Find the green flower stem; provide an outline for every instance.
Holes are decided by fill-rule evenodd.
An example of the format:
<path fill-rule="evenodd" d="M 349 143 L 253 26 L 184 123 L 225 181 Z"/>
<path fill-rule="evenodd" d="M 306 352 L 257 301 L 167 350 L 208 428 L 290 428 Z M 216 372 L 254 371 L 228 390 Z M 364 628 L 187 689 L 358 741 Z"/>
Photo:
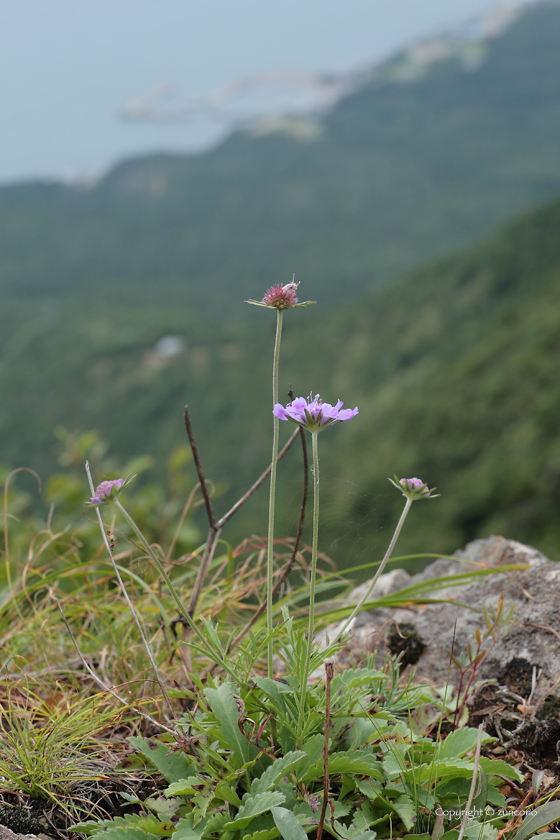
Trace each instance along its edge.
<path fill-rule="evenodd" d="M 311 575 L 310 586 L 310 599 L 308 625 L 307 672 L 309 669 L 309 665 L 313 643 L 314 627 L 315 592 L 318 546 L 319 506 L 319 469 L 318 446 L 317 440 L 318 432 L 312 432 L 313 481 L 314 495 L 313 522 Z"/>
<path fill-rule="evenodd" d="M 313 472 L 314 503 L 313 512 L 312 554 L 309 599 L 309 610 L 307 642 L 301 682 L 301 693 L 298 726 L 298 730 L 301 734 L 306 705 L 305 701 L 310 668 L 310 664 L 313 647 L 314 625 L 315 590 L 318 547 L 319 513 L 319 469 L 318 446 L 317 440 L 318 432 L 311 432 L 312 442 Z"/>
<path fill-rule="evenodd" d="M 358 603 L 349 617 L 333 639 L 333 643 L 336 643 L 351 624 L 354 619 L 370 596 L 392 553 L 413 501 L 411 498 L 407 498 L 404 508 L 390 543 L 383 559 L 368 589 Z"/>
<path fill-rule="evenodd" d="M 163 578 L 182 618 L 186 620 L 191 628 L 202 644 L 204 648 L 208 649 L 209 641 L 197 626 L 189 614 L 185 609 L 166 571 L 161 562 L 137 525 L 118 499 L 114 501 L 115 507 L 119 510 L 138 538 L 144 548 L 152 560 L 156 568 Z M 220 656 L 220 666 L 236 681 L 236 675 L 224 659 Z M 213 647 L 213 654 L 217 652 Z"/>
<path fill-rule="evenodd" d="M 269 678 L 273 678 L 273 638 L 272 634 L 273 628 L 273 549 L 275 510 L 275 500 L 277 465 L 279 430 L 279 419 L 273 415 L 273 442 L 271 466 L 269 512 L 267 554 L 267 610 L 266 627 L 268 639 L 267 648 L 268 674 Z M 273 363 L 272 389 L 273 393 L 273 408 L 278 402 L 278 376 L 279 356 L 282 328 L 282 309 L 277 309 L 277 324 Z"/>

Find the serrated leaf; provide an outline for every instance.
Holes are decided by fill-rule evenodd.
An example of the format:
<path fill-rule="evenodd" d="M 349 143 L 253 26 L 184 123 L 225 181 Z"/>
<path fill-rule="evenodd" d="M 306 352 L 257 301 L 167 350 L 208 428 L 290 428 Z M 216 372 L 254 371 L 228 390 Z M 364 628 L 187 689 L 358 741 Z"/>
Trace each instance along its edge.
<path fill-rule="evenodd" d="M 358 668 L 356 669 L 350 669 L 336 676 L 333 681 L 332 686 L 332 691 L 333 695 L 343 687 L 348 688 L 356 688 L 373 682 L 386 681 L 390 678 L 381 672 L 374 669 L 364 668 Z"/>
<path fill-rule="evenodd" d="M 354 751 L 351 753 L 336 753 L 329 757 L 329 773 L 332 775 L 339 773 L 370 776 L 382 782 L 385 778 L 380 764 L 374 757 L 369 754 L 358 751 Z M 306 784 L 315 779 L 322 777 L 324 773 L 324 766 L 322 758 L 313 765 L 309 767 L 303 778 L 303 782 Z"/>
<path fill-rule="evenodd" d="M 168 782 L 172 783 L 186 778 L 191 775 L 195 767 L 183 752 L 175 752 L 167 755 L 170 745 L 138 737 L 130 737 L 129 740 L 136 750 L 146 757 L 149 763 L 155 767 Z"/>
<path fill-rule="evenodd" d="M 173 840 L 200 840 L 207 829 L 207 823 L 204 821 L 193 827 L 193 817 L 191 813 L 188 816 L 178 821 L 173 836 Z"/>
<path fill-rule="evenodd" d="M 522 774 L 512 766 L 501 760 L 491 759 L 484 757 L 480 757 L 480 766 L 488 776 L 495 775 L 505 776 L 507 778 L 517 782 L 523 782 L 524 778 Z"/>
<path fill-rule="evenodd" d="M 270 810 L 274 807 L 285 803 L 285 796 L 281 793 L 277 791 L 267 791 L 254 796 L 250 795 L 246 795 L 243 800 L 243 805 L 239 810 L 234 820 L 225 824 L 224 828 L 227 830 L 241 830 L 247 827 L 253 818 Z"/>
<path fill-rule="evenodd" d="M 560 821 L 560 801 L 554 801 L 546 804 L 535 809 L 531 815 L 524 819 L 519 831 L 515 835 L 513 840 L 526 840 L 526 838 L 532 837 L 539 829 L 556 822 Z"/>
<path fill-rule="evenodd" d="M 307 840 L 307 836 L 305 832 L 294 813 L 284 808 L 274 806 L 271 810 L 275 823 L 281 835 L 284 840 Z"/>
<path fill-rule="evenodd" d="M 280 835 L 279 830 L 275 828 L 258 830 L 251 834 L 244 834 L 241 840 L 276 840 Z"/>
<path fill-rule="evenodd" d="M 89 820 L 84 822 L 79 823 L 69 826 L 69 830 L 88 835 L 92 835 L 97 833 L 103 831 L 106 825 L 106 821 L 99 821 Z"/>
<path fill-rule="evenodd" d="M 300 759 L 305 757 L 305 752 L 299 750 L 290 752 L 281 758 L 273 762 L 263 773 L 260 778 L 255 779 L 251 786 L 251 793 L 258 794 L 270 789 L 279 779 L 286 775 L 294 767 L 299 763 Z"/>
<path fill-rule="evenodd" d="M 104 840 L 155 840 L 156 835 L 148 833 L 133 825 L 126 825 L 109 828 L 103 833 Z"/>
<path fill-rule="evenodd" d="M 235 791 L 228 783 L 224 781 L 217 786 L 214 792 L 214 796 L 217 798 L 227 802 L 232 805 L 238 808 L 243 804 L 241 800 Z"/>
<path fill-rule="evenodd" d="M 478 736 L 478 729 L 470 727 L 465 727 L 456 730 L 448 735 L 441 745 L 438 754 L 439 759 L 450 759 L 461 758 L 476 747 Z M 482 744 L 496 740 L 484 732 L 482 739 Z"/>
<path fill-rule="evenodd" d="M 239 761 L 243 764 L 253 759 L 258 752 L 241 734 L 238 724 L 239 711 L 235 700 L 233 687 L 228 683 L 224 683 L 216 689 L 207 688 L 204 693 L 218 722 L 218 729 L 225 746 L 232 750 Z"/>
<path fill-rule="evenodd" d="M 190 776 L 173 783 L 166 788 L 164 792 L 166 796 L 193 795 L 197 792 L 196 788 L 202 784 L 201 779 L 197 776 Z"/>
<path fill-rule="evenodd" d="M 398 797 L 390 803 L 393 809 L 401 819 L 407 831 L 412 830 L 416 816 L 416 808 L 414 802 L 409 796 L 404 795 Z"/>

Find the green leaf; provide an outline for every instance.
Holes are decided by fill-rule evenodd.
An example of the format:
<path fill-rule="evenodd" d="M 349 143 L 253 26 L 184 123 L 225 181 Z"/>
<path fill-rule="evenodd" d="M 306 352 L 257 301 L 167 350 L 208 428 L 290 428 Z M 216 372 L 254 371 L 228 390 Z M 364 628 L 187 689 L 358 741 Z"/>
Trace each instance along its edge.
<path fill-rule="evenodd" d="M 285 797 L 281 792 L 267 791 L 254 796 L 246 794 L 243 800 L 243 804 L 234 820 L 227 823 L 224 827 L 227 830 L 240 830 L 247 827 L 253 818 L 270 810 L 275 806 L 285 803 Z"/>
<path fill-rule="evenodd" d="M 532 837 L 539 829 L 556 822 L 560 820 L 560 801 L 552 801 L 534 810 L 533 813 L 524 820 L 519 830 L 514 837 L 514 840 L 526 840 L 526 838 Z"/>
<path fill-rule="evenodd" d="M 207 688 L 204 693 L 219 724 L 218 729 L 224 743 L 235 755 L 242 764 L 251 760 L 258 752 L 242 735 L 238 726 L 238 720 L 239 714 L 237 705 L 235 701 L 233 687 L 228 683 L 224 683 L 216 689 Z"/>
<path fill-rule="evenodd" d="M 350 753 L 336 753 L 329 757 L 329 773 L 333 775 L 339 773 L 370 776 L 380 781 L 384 781 L 384 775 L 380 764 L 372 755 L 358 751 L 353 751 Z M 302 780 L 306 784 L 315 779 L 322 777 L 324 773 L 324 766 L 322 758 L 313 765 L 309 767 Z"/>
<path fill-rule="evenodd" d="M 307 836 L 300 823 L 294 813 L 284 808 L 278 807 L 272 807 L 271 810 L 275 823 L 281 835 L 284 840 L 307 840 Z"/>
<path fill-rule="evenodd" d="M 456 730 L 447 736 L 439 749 L 438 756 L 441 759 L 450 759 L 461 758 L 476 747 L 478 736 L 478 729 L 470 727 L 465 727 Z M 497 740 L 484 732 L 482 739 L 482 744 Z"/>
<path fill-rule="evenodd" d="M 507 778 L 519 782 L 523 782 L 524 778 L 522 774 L 512 766 L 501 760 L 491 759 L 484 757 L 480 757 L 480 766 L 488 776 L 495 775 L 505 776 Z"/>
<path fill-rule="evenodd" d="M 413 834 L 415 835 L 408 834 L 404 835 L 401 840 L 431 840 L 431 835 L 427 833 L 424 834 L 419 835 Z"/>
<path fill-rule="evenodd" d="M 276 840 L 279 836 L 279 830 L 276 828 L 272 828 L 270 829 L 261 829 L 251 834 L 244 834 L 242 840 Z"/>
<path fill-rule="evenodd" d="M 273 762 L 263 773 L 260 778 L 255 779 L 251 786 L 251 793 L 256 794 L 264 792 L 274 786 L 279 779 L 286 775 L 293 767 L 299 763 L 300 759 L 305 757 L 305 752 L 300 750 L 290 752 L 281 758 Z"/>
<path fill-rule="evenodd" d="M 198 776 L 190 776 L 173 783 L 166 788 L 164 792 L 166 796 L 193 795 L 197 792 L 197 788 L 203 783 Z"/>
<path fill-rule="evenodd" d="M 180 820 L 177 824 L 173 836 L 173 840 L 201 840 L 206 830 L 206 821 L 201 822 L 197 826 L 193 827 L 193 815 L 189 814 L 188 816 Z"/>
<path fill-rule="evenodd" d="M 151 840 L 155 840 L 156 835 L 148 833 L 134 825 L 120 825 L 115 827 L 111 827 L 104 831 L 103 835 L 104 839 L 111 840 Z"/>
<path fill-rule="evenodd" d="M 408 831 L 412 830 L 416 816 L 416 808 L 414 802 L 409 796 L 403 795 L 392 801 L 391 806 L 401 819 L 405 827 Z"/>
<path fill-rule="evenodd" d="M 226 781 L 222 781 L 216 788 L 213 795 L 217 798 L 227 802 L 232 805 L 238 808 L 242 806 L 242 802 L 241 800 L 233 788 Z"/>
<path fill-rule="evenodd" d="M 381 672 L 374 669 L 364 668 L 350 669 L 335 677 L 332 684 L 332 691 L 333 695 L 342 688 L 357 688 L 362 686 L 371 684 L 373 682 L 386 681 L 390 678 Z"/>
<path fill-rule="evenodd" d="M 130 737 L 129 740 L 133 747 L 145 757 L 161 774 L 169 782 L 175 782 L 188 777 L 195 769 L 194 765 L 183 752 L 178 751 L 167 755 L 170 745 L 152 740 L 138 737 Z"/>

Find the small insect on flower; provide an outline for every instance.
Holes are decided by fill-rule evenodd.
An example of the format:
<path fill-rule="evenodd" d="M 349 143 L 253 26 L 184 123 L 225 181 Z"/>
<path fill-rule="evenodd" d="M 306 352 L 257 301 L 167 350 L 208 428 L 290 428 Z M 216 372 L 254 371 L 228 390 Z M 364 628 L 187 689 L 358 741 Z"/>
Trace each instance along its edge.
<path fill-rule="evenodd" d="M 434 498 L 440 495 L 433 492 L 438 488 L 428 488 L 428 485 L 418 478 L 405 478 L 399 479 L 395 474 L 394 479 L 388 479 L 396 488 L 400 490 L 405 497 L 412 500 L 416 500 L 424 498 Z"/>
<path fill-rule="evenodd" d="M 115 500 L 125 484 L 125 479 L 123 478 L 101 482 L 97 487 L 94 494 L 87 504 L 91 506 L 99 506 Z"/>
<path fill-rule="evenodd" d="M 293 281 L 285 285 L 277 284 L 269 288 L 264 295 L 262 301 L 256 301 L 251 299 L 245 302 L 249 304 L 271 309 L 282 310 L 293 308 L 300 308 L 315 303 L 314 301 L 308 301 L 299 303 L 296 293 L 299 283 Z"/>
<path fill-rule="evenodd" d="M 339 399 L 335 406 L 321 401 L 320 394 L 313 397 L 312 392 L 308 398 L 298 397 L 284 407 L 280 404 L 274 405 L 273 414 L 281 420 L 289 420 L 313 432 L 321 431 L 329 426 L 351 419 L 359 413 L 358 408 L 350 409 L 342 409 L 343 403 Z"/>

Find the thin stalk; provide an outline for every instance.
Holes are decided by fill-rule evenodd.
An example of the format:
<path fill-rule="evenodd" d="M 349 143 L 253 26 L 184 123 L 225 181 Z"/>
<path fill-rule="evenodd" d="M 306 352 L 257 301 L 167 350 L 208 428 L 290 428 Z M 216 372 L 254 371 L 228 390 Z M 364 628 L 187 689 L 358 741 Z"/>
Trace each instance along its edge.
<path fill-rule="evenodd" d="M 56 603 L 78 655 L 85 669 L 99 686 L 105 691 L 109 693 L 113 696 L 123 705 L 132 711 L 145 719 L 153 725 L 175 736 L 177 735 L 176 730 L 169 728 L 146 713 L 142 710 L 131 705 L 128 701 L 118 694 L 114 687 L 110 687 L 101 680 L 84 657 L 68 622 L 60 602 L 54 593 L 54 590 L 50 587 L 49 592 L 50 596 Z"/>
<path fill-rule="evenodd" d="M 350 627 L 352 622 L 370 596 L 392 553 L 413 501 L 412 499 L 407 498 L 404 508 L 390 543 L 383 559 L 367 591 L 362 597 L 349 617 L 336 634 L 333 640 L 333 644 L 337 642 L 346 630 Z"/>
<path fill-rule="evenodd" d="M 273 550 L 277 462 L 279 430 L 279 419 L 273 414 L 273 442 L 271 466 L 268 535 L 267 556 L 267 619 L 266 624 L 268 639 L 267 651 L 268 671 L 269 678 L 273 678 L 273 570 Z M 277 309 L 277 324 L 273 363 L 272 387 L 273 397 L 273 407 L 278 401 L 278 376 L 279 356 L 282 328 L 282 309 Z"/>
<path fill-rule="evenodd" d="M 318 432 L 311 432 L 312 442 L 314 504 L 313 511 L 312 554 L 309 599 L 310 597 L 307 642 L 301 684 L 301 700 L 299 712 L 298 728 L 300 732 L 303 724 L 307 686 L 310 668 L 310 663 L 313 646 L 314 622 L 315 591 L 318 545 L 319 503 L 319 469 L 318 446 L 317 440 Z"/>
<path fill-rule="evenodd" d="M 319 469 L 318 446 L 317 440 L 318 432 L 312 432 L 313 483 L 314 495 L 313 520 L 312 547 L 311 573 L 310 586 L 310 598 L 308 624 L 307 670 L 308 672 L 313 642 L 314 628 L 314 617 L 316 578 L 318 546 L 319 506 Z"/>
<path fill-rule="evenodd" d="M 316 840 L 321 840 L 323 833 L 324 825 L 329 794 L 329 738 L 331 703 L 331 685 L 334 674 L 334 661 L 331 659 L 324 662 L 326 674 L 326 699 L 325 724 L 323 754 L 324 783 L 323 794 L 323 799 Z"/>
<path fill-rule="evenodd" d="M 208 649 L 208 640 L 202 632 L 197 626 L 189 614 L 185 610 L 181 601 L 164 567 L 159 559 L 130 515 L 117 499 L 114 503 L 136 535 L 157 569 L 163 578 L 176 605 L 180 615 L 186 622 L 194 632 L 205 648 Z M 235 681 L 236 677 L 235 674 L 224 659 L 220 656 L 220 665 Z"/>
<path fill-rule="evenodd" d="M 469 814 L 474 797 L 478 782 L 478 776 L 482 739 L 484 732 L 484 724 L 481 722 L 478 732 L 478 736 L 473 765 L 473 774 L 468 798 L 465 806 L 457 840 L 462 840 L 466 830 Z"/>
<path fill-rule="evenodd" d="M 98 522 L 109 557 L 118 583 L 137 628 L 146 651 L 157 682 L 161 690 L 172 716 L 174 716 L 174 709 L 163 682 L 149 644 L 136 611 L 132 603 L 125 586 L 114 558 L 113 552 L 103 522 L 99 507 L 95 507 Z M 88 462 L 86 462 L 86 471 L 92 495 L 94 495 L 94 487 Z"/>

